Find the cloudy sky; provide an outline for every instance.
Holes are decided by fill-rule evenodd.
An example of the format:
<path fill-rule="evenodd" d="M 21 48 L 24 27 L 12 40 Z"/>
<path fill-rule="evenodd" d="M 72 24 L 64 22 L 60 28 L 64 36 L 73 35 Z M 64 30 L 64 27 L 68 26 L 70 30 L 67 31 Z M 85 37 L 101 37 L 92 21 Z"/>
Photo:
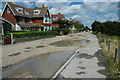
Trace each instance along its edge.
<path fill-rule="evenodd" d="M 101 22 L 108 21 L 117 21 L 118 19 L 118 1 L 120 0 L 98 0 L 100 1 L 96 0 L 73 0 L 75 1 L 71 0 L 23 0 L 25 1 L 21 0 L 17 0 L 17 3 L 16 0 L 2 0 L 2 6 L 0 3 L 0 12 L 1 12 L 4 5 L 4 2 L 9 1 L 11 1 L 16 4 L 22 6 L 30 8 L 33 7 L 31 8 L 37 7 L 41 7 L 42 4 L 45 4 L 45 6 L 48 6 L 51 13 L 52 14 L 56 14 L 60 12 L 61 13 L 66 15 L 64 16 L 68 19 L 70 19 L 70 18 L 78 20 L 86 26 L 91 27 L 91 24 L 96 20 Z"/>

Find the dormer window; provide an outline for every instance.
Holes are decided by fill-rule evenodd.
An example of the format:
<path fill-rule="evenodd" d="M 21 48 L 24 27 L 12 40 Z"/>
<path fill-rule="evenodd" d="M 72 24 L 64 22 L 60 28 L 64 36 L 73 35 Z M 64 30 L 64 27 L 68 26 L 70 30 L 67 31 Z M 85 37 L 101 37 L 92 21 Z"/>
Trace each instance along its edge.
<path fill-rule="evenodd" d="M 30 13 L 25 11 L 25 14 L 30 15 L 28 14 Z"/>
<path fill-rule="evenodd" d="M 19 13 L 23 13 L 23 8 L 21 8 L 17 7 L 16 9 Z"/>
<path fill-rule="evenodd" d="M 58 19 L 58 17 L 53 17 L 53 19 Z"/>
<path fill-rule="evenodd" d="M 48 13 L 45 14 L 48 15 Z"/>
<path fill-rule="evenodd" d="M 40 14 L 40 10 L 34 10 L 34 15 L 36 15 Z"/>

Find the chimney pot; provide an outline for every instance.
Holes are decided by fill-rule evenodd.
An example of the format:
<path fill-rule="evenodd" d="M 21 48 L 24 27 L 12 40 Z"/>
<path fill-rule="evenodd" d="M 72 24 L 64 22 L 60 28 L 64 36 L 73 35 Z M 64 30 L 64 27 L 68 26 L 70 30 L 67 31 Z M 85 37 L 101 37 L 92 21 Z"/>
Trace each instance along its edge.
<path fill-rule="evenodd" d="M 42 6 L 43 7 L 45 7 L 44 3 Z"/>

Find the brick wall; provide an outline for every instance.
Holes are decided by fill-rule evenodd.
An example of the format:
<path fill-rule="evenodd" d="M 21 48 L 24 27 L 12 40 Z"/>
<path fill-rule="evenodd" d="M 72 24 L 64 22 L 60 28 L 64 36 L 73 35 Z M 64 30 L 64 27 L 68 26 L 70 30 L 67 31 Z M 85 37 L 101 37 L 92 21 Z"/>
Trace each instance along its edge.
<path fill-rule="evenodd" d="M 8 6 L 7 6 L 4 13 L 3 13 L 2 17 L 8 20 L 13 23 L 16 23 L 16 19 L 13 14 L 11 10 L 9 9 L 10 11 L 10 13 L 7 12 L 7 8 L 9 8 Z"/>

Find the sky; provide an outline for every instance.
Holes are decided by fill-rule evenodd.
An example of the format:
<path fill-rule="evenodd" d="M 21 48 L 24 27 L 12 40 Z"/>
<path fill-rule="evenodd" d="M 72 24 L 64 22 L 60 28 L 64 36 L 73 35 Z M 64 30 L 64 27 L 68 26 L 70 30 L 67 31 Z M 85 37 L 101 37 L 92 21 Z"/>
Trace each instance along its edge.
<path fill-rule="evenodd" d="M 23 0 L 25 1 L 21 0 L 2 0 L 2 4 L 0 4 L 0 12 L 1 14 L 4 4 L 4 2 L 9 1 L 10 1 L 18 5 L 29 8 L 40 7 L 41 7 L 43 3 L 44 4 L 49 7 L 49 10 L 51 14 L 59 14 L 57 13 L 65 14 L 66 19 L 71 19 L 69 18 L 75 19 L 79 21 L 84 24 L 84 25 L 90 27 L 91 29 L 91 25 L 95 20 L 98 21 L 102 22 L 109 21 L 118 21 L 118 1 L 120 0 Z M 120 8 L 119 9 L 120 11 Z"/>

